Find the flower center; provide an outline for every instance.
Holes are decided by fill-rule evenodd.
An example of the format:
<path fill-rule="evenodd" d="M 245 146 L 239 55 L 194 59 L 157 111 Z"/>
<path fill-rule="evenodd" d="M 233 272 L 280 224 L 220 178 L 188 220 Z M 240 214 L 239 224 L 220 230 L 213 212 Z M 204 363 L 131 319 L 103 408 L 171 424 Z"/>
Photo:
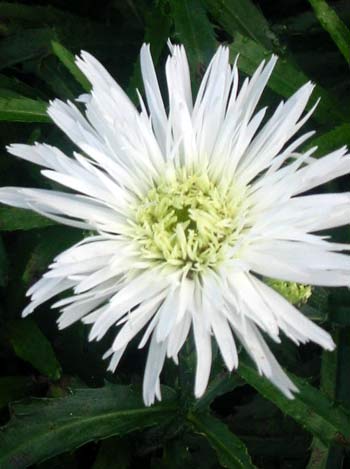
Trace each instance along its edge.
<path fill-rule="evenodd" d="M 215 268 L 220 262 L 226 258 L 229 248 L 234 245 L 241 228 L 237 215 L 239 211 L 242 197 L 235 194 L 233 188 L 226 189 L 210 180 L 206 172 L 194 173 L 189 174 L 185 168 L 181 168 L 170 176 L 165 177 L 154 186 L 136 208 L 134 238 L 138 241 L 143 258 L 166 262 L 175 266 L 182 266 L 193 272 L 200 272 L 208 268 Z"/>

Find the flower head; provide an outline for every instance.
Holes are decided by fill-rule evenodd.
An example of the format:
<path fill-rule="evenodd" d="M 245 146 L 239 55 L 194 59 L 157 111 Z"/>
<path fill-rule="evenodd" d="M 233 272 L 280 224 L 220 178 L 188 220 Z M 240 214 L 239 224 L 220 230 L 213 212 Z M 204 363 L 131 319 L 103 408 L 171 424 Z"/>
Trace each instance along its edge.
<path fill-rule="evenodd" d="M 45 301 L 64 291 L 71 293 L 52 306 L 60 309 L 59 327 L 64 328 L 79 320 L 91 325 L 90 340 L 100 340 L 112 327 L 117 336 L 105 356 L 110 358 L 109 370 L 115 370 L 130 340 L 144 329 L 141 348 L 150 340 L 144 379 L 144 401 L 148 405 L 160 398 L 160 375 L 166 355 L 177 362 L 179 352 L 192 330 L 197 354 L 195 394 L 198 398 L 205 392 L 210 373 L 212 339 L 216 340 L 226 366 L 230 371 L 238 366 L 236 338 L 243 344 L 261 372 L 290 398 L 296 389 L 269 350 L 263 334 L 280 343 L 280 330 L 297 344 L 313 341 L 330 351 L 334 346 L 330 335 L 305 317 L 263 279 L 269 278 L 312 285 L 342 286 L 350 284 L 350 258 L 338 252 L 347 248 L 318 235 L 318 231 L 349 223 L 349 193 L 310 195 L 301 194 L 350 171 L 350 160 L 344 147 L 320 159 L 312 159 L 313 148 L 303 153 L 297 150 L 314 132 L 293 138 L 313 111 L 302 116 L 314 86 L 308 82 L 266 119 L 266 108 L 254 111 L 276 63 L 274 56 L 240 86 L 236 64 L 230 66 L 228 48 L 220 47 L 208 67 L 194 102 L 185 50 L 180 46 L 171 46 L 171 54 L 167 61 L 168 109 L 164 105 L 148 46 L 141 49 L 141 64 L 147 107 L 141 98 L 139 111 L 98 61 L 84 51 L 76 63 L 92 84 L 92 92 L 83 98 L 85 109 L 83 114 L 72 102 L 52 101 L 48 111 L 52 119 L 75 144 L 78 150 L 68 157 L 57 148 L 44 144 L 9 146 L 9 153 L 44 167 L 42 175 L 76 192 L 21 188 L 0 188 L 0 201 L 11 205 L 31 209 L 60 222 L 95 232 L 56 258 L 42 278 L 27 291 L 32 300 L 23 312 L 24 317 Z"/>

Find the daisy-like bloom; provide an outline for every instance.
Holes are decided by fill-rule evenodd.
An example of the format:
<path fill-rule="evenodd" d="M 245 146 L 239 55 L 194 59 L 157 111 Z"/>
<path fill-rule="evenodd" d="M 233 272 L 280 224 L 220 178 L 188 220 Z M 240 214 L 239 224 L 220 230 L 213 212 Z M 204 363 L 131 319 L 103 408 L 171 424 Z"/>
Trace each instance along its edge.
<path fill-rule="evenodd" d="M 280 343 L 280 330 L 297 344 L 313 341 L 329 351 L 335 347 L 330 335 L 305 317 L 282 296 L 261 279 L 266 277 L 311 285 L 341 286 L 350 285 L 350 257 L 339 253 L 348 246 L 333 243 L 316 232 L 349 223 L 350 193 L 303 195 L 307 191 L 350 171 L 350 159 L 344 147 L 319 159 L 312 158 L 313 148 L 303 153 L 296 151 L 314 132 L 293 138 L 313 112 L 302 115 L 314 86 L 308 82 L 264 120 L 266 109 L 255 110 L 277 60 L 274 56 L 239 86 L 237 65 L 230 66 L 228 49 L 220 46 L 206 71 L 194 101 L 192 97 L 189 69 L 184 48 L 173 45 L 166 64 L 167 106 L 163 102 L 148 44 L 141 49 L 141 66 L 147 106 L 140 97 L 140 111 L 136 108 L 115 81 L 95 58 L 84 51 L 76 63 L 92 84 L 91 94 L 83 96 L 84 113 L 71 102 L 52 101 L 48 114 L 78 148 L 70 157 L 57 148 L 45 144 L 11 145 L 8 149 L 11 154 L 44 167 L 42 175 L 72 190 L 66 191 L 8 187 L 0 189 L 0 201 L 13 206 L 30 209 L 62 223 L 93 233 L 58 256 L 40 280 L 29 289 L 30 303 L 23 312 L 23 317 L 55 295 L 67 290 L 71 294 L 52 305 L 60 310 L 58 328 L 64 328 L 79 320 L 92 325 L 89 340 L 100 340 L 111 328 L 117 335 L 105 357 L 110 357 L 109 370 L 115 370 L 129 342 L 143 329 L 140 349 L 150 340 L 143 384 L 143 399 L 148 406 L 161 397 L 159 379 L 166 355 L 178 362 L 178 354 L 189 334 L 193 334 L 197 358 L 195 394 L 198 398 L 204 393 L 209 379 L 212 357 L 212 339 L 216 341 L 228 370 L 238 367 L 236 340 L 240 341 L 255 362 L 260 373 L 268 378 L 289 398 L 297 389 L 282 370 L 266 344 L 264 335 Z"/>

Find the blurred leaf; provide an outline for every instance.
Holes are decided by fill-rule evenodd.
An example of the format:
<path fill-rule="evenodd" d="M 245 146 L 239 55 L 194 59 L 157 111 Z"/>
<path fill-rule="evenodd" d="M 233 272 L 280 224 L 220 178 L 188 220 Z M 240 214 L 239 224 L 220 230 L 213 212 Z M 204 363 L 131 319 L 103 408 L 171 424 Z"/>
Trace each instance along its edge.
<path fill-rule="evenodd" d="M 260 43 L 264 46 L 270 49 L 274 49 L 278 44 L 278 39 L 270 29 L 267 21 L 257 6 L 250 0 L 205 0 L 204 2 L 211 15 L 227 33 L 233 36 L 236 31 Z"/>
<path fill-rule="evenodd" d="M 316 156 L 322 156 L 344 145 L 350 146 L 350 124 L 344 124 L 337 127 L 330 131 L 320 135 L 310 141 L 306 148 L 310 148 L 316 145 L 318 148 L 314 154 Z"/>
<path fill-rule="evenodd" d="M 0 231 L 32 230 L 31 229 L 46 227 L 52 225 L 56 225 L 56 222 L 29 210 L 17 208 L 7 207 L 0 207 Z"/>
<path fill-rule="evenodd" d="M 42 57 L 50 54 L 50 41 L 56 36 L 51 28 L 43 28 L 41 29 L 33 29 L 19 30 L 16 34 L 12 34 L 0 41 L 0 70 L 5 68 L 33 58 Z M 0 5 L 0 18 L 1 16 L 1 3 Z"/>
<path fill-rule="evenodd" d="M 337 347 L 333 352 L 325 351 L 322 352 L 320 389 L 329 399 L 333 401 L 337 400 L 337 393 L 339 381 L 339 372 L 338 374 L 340 345 L 339 340 L 339 329 L 332 335 Z M 307 469 L 324 469 L 336 467 L 342 467 L 343 452 L 343 448 L 326 445 L 315 436 L 312 442 L 312 450 Z M 345 380 L 348 381 L 348 372 Z"/>
<path fill-rule="evenodd" d="M 310 319 L 321 323 L 329 320 L 329 292 L 326 288 L 322 287 L 312 287 L 312 295 L 308 300 L 307 304 L 299 306 L 299 309 Z"/>
<path fill-rule="evenodd" d="M 337 356 L 338 356 L 337 377 L 337 388 L 336 399 L 350 410 L 350 385 L 349 374 L 350 352 L 350 327 L 342 327 L 344 328 L 339 328 L 338 332 L 339 336 L 338 341 L 339 346 Z"/>
<path fill-rule="evenodd" d="M 302 70 L 286 59 L 283 58 L 278 61 L 272 74 L 269 80 L 268 85 L 272 90 L 284 97 L 290 96 L 309 80 Z M 230 46 L 230 50 L 232 57 L 236 57 L 239 53 L 238 67 L 245 73 L 252 75 L 262 60 L 266 60 L 271 56 L 271 52 L 255 42 L 237 33 L 234 42 Z M 321 99 L 314 113 L 314 118 L 323 124 L 328 124 L 332 122 L 340 123 L 349 120 L 349 112 L 342 110 L 341 104 L 324 89 L 317 85 L 315 88 L 306 109 L 311 109 L 319 97 Z"/>
<path fill-rule="evenodd" d="M 8 279 L 7 280 L 8 272 L 8 261 L 6 252 L 2 237 L 0 237 L 0 287 L 2 287 L 6 286 Z"/>
<path fill-rule="evenodd" d="M 82 93 L 79 85 L 67 70 L 55 56 L 49 56 L 39 62 L 35 68 L 35 72 L 41 80 L 45 82 L 53 92 L 55 98 L 57 97 L 61 99 L 74 101 L 77 96 Z"/>
<path fill-rule="evenodd" d="M 183 440 L 178 438 L 179 439 L 172 439 L 165 442 L 163 450 L 163 457 L 160 465 L 158 462 L 154 469 L 178 469 L 180 468 L 185 469 L 195 467 L 191 463 L 191 452 L 186 444 Z M 204 460 L 200 468 L 202 469 L 204 465 Z"/>
<path fill-rule="evenodd" d="M 224 423 L 208 414 L 200 413 L 189 413 L 188 419 L 195 431 L 206 437 L 209 443 L 215 450 L 219 461 L 222 466 L 228 468 L 236 468 L 247 469 L 256 467 L 252 463 L 246 448 L 244 444 L 232 433 Z"/>
<path fill-rule="evenodd" d="M 53 52 L 65 66 L 73 76 L 86 92 L 89 92 L 91 89 L 91 85 L 85 76 L 80 70 L 75 63 L 74 55 L 67 49 L 63 45 L 56 41 L 51 42 Z"/>
<path fill-rule="evenodd" d="M 307 430 L 317 437 L 325 444 L 336 444 L 344 446 L 350 446 L 350 417 L 341 406 L 335 404 L 314 387 L 310 385 L 304 380 L 289 373 L 290 377 L 300 391 L 295 394 L 295 399 L 289 399 L 282 394 L 267 378 L 260 376 L 254 365 L 245 357 L 241 355 L 238 372 L 246 382 L 252 386 L 261 394 L 266 398 L 270 400 L 285 413 L 294 419 Z"/>
<path fill-rule="evenodd" d="M 44 23 L 49 24 L 54 22 L 58 20 L 63 21 L 67 20 L 67 17 L 72 17 L 73 15 L 67 12 L 64 12 L 58 9 L 51 6 L 44 6 L 26 5 L 18 3 L 2 2 L 0 4 L 0 17 L 4 19 L 15 19 L 35 24 L 40 23 Z"/>
<path fill-rule="evenodd" d="M 290 459 L 294 460 L 297 458 L 304 458 L 304 456 L 309 450 L 309 439 L 305 438 L 304 436 L 287 434 L 285 437 L 281 436 L 274 436 L 270 437 L 265 435 L 261 437 L 251 436 L 242 436 L 241 439 L 246 445 L 251 456 L 263 456 L 268 457 L 274 460 L 278 458 L 282 460 L 281 465 L 283 460 Z M 269 425 L 269 420 L 261 424 Z M 292 469 L 293 466 L 288 466 Z"/>
<path fill-rule="evenodd" d="M 333 324 L 337 324 L 343 326 L 350 326 L 350 307 L 348 306 L 338 306 L 332 310 L 330 315 L 330 319 Z"/>
<path fill-rule="evenodd" d="M 289 13 L 287 17 L 283 19 L 283 24 L 279 24 L 274 27 L 280 33 L 286 33 L 290 36 L 298 36 L 303 35 L 307 33 L 311 35 L 316 33 L 319 34 L 321 27 L 315 16 L 312 11 L 308 10 L 307 11 L 303 11 L 296 14 Z"/>
<path fill-rule="evenodd" d="M 315 438 L 312 443 L 311 450 L 312 448 L 310 459 L 305 469 L 328 469 L 343 468 L 343 449 L 338 447 L 330 447 L 322 442 Z"/>
<path fill-rule="evenodd" d="M 23 97 L 17 92 L 9 89 L 4 88 L 0 88 L 0 98 L 19 98 Z"/>
<path fill-rule="evenodd" d="M 110 438 L 101 442 L 99 450 L 95 461 L 91 469 L 110 469 L 114 467 L 121 469 L 127 469 L 131 458 L 131 449 L 126 438 L 118 438 Z"/>
<path fill-rule="evenodd" d="M 32 385 L 32 381 L 30 377 L 26 376 L 5 376 L 0 378 L 0 410 L 4 407 L 10 402 L 16 400 L 25 396 Z"/>
<path fill-rule="evenodd" d="M 0 121 L 30 122 L 40 122 L 47 123 L 52 121 L 47 114 L 47 104 L 43 102 L 23 97 L 24 98 L 0 98 Z"/>
<path fill-rule="evenodd" d="M 44 58 L 52 54 L 51 41 L 57 41 L 67 46 L 74 51 L 83 48 L 91 49 L 101 59 L 107 55 L 111 58 L 111 51 L 114 50 L 114 57 L 125 53 L 125 40 L 122 42 L 112 26 L 93 21 L 83 16 L 77 16 L 65 11 L 50 7 L 31 6 L 4 4 L 0 3 L 0 18 L 7 17 L 12 20 L 15 18 L 19 20 L 28 18 L 30 22 L 37 22 L 44 27 L 29 29 L 22 29 L 24 24 L 15 25 L 12 32 L 0 42 L 0 69 L 16 64 Z M 46 27 L 49 23 L 51 27 Z M 38 19 L 34 20 L 36 15 Z"/>
<path fill-rule="evenodd" d="M 163 4 L 155 2 L 153 10 L 146 11 L 145 18 L 145 29 L 144 42 L 150 44 L 151 48 L 153 61 L 157 63 L 170 35 L 170 29 L 173 24 L 172 18 L 169 11 L 166 11 L 167 3 Z"/>
<path fill-rule="evenodd" d="M 229 372 L 231 373 L 221 373 L 216 376 L 209 384 L 207 389 L 203 397 L 195 401 L 193 409 L 196 411 L 203 410 L 211 404 L 214 399 L 228 392 L 232 391 L 238 387 L 245 384 L 243 380 L 236 374 Z"/>
<path fill-rule="evenodd" d="M 22 319 L 10 321 L 7 325 L 8 330 L 9 340 L 17 356 L 28 362 L 41 373 L 53 380 L 58 380 L 61 375 L 61 368 L 54 351 L 50 343 L 33 320 L 29 318 L 25 319 Z"/>
<path fill-rule="evenodd" d="M 208 63 L 216 49 L 216 43 L 213 28 L 200 1 L 198 0 L 188 0 L 183 2 L 176 0 L 168 0 L 175 25 L 175 33 L 178 40 L 186 47 L 186 51 L 188 55 L 191 66 L 195 71 L 200 71 L 200 67 Z"/>
<path fill-rule="evenodd" d="M 164 5 L 156 3 L 150 11 L 145 14 L 145 29 L 144 42 L 150 45 L 151 52 L 154 65 L 156 66 L 159 60 L 162 51 L 170 35 L 170 31 L 172 24 L 172 20 L 170 14 L 166 14 L 164 11 Z M 128 95 L 131 96 L 136 103 L 138 99 L 136 92 L 136 89 L 141 89 L 142 85 L 140 62 L 138 57 L 137 59 L 132 76 L 129 83 L 128 90 Z"/>
<path fill-rule="evenodd" d="M 350 65 L 350 31 L 337 14 L 327 3 L 325 0 L 309 0 L 309 2 L 313 8 L 316 15 L 319 21 L 322 26 L 330 35 L 347 62 Z"/>
<path fill-rule="evenodd" d="M 28 85 L 13 77 L 10 78 L 3 74 L 0 74 L 0 88 L 6 88 L 11 90 L 23 96 L 30 97 L 35 99 L 39 95 L 41 96 L 40 90 L 35 89 Z"/>
<path fill-rule="evenodd" d="M 39 275 L 46 269 L 48 264 L 52 261 L 55 256 L 82 239 L 83 235 L 80 230 L 70 229 L 61 225 L 55 225 L 57 226 L 48 227 L 37 234 L 39 239 L 31 253 L 27 264 L 22 275 L 22 279 L 27 286 Z"/>
<path fill-rule="evenodd" d="M 313 321 L 324 322 L 328 320 L 328 313 L 319 309 L 313 307 L 307 304 L 308 305 L 303 305 L 300 309 L 303 313 L 306 316 Z"/>
<path fill-rule="evenodd" d="M 34 399 L 15 404 L 13 408 L 13 417 L 0 433 L 0 467 L 15 469 L 21 469 L 64 452 L 72 450 L 88 442 L 109 437 L 115 435 L 122 435 L 156 425 L 167 423 L 176 413 L 177 405 L 171 392 L 163 392 L 163 401 L 159 404 L 149 407 L 145 407 L 140 392 L 129 386 L 109 386 L 103 388 L 91 389 L 76 389 L 72 395 L 56 399 Z"/>

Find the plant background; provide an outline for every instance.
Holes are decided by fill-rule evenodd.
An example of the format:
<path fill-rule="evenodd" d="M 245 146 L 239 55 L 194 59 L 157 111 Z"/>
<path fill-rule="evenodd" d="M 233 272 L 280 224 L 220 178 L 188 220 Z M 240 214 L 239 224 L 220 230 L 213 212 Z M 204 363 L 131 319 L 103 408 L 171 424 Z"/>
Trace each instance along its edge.
<path fill-rule="evenodd" d="M 115 374 L 106 373 L 106 364 L 101 358 L 110 338 L 96 344 L 87 342 L 88 328 L 80 323 L 58 332 L 56 325 L 57 312 L 45 303 L 30 319 L 20 319 L 20 314 L 27 301 L 25 291 L 43 272 L 56 254 L 82 238 L 81 231 L 59 225 L 23 210 L 0 207 L 0 423 L 0 469 L 45 468 L 161 468 L 284 468 L 333 469 L 350 466 L 350 296 L 347 289 L 315 289 L 307 305 L 299 305 L 305 314 L 331 331 L 338 348 L 332 353 L 322 352 L 319 347 L 309 345 L 298 348 L 285 338 L 275 352 L 302 391 L 290 402 L 256 372 L 255 368 L 242 352 L 238 373 L 227 374 L 218 355 L 215 359 L 210 386 L 202 399 L 196 402 L 192 396 L 194 358 L 189 341 L 178 368 L 167 362 L 162 376 L 164 400 L 150 409 L 143 406 L 140 392 L 145 354 L 137 350 L 137 340 L 131 345 Z M 55 184 L 43 179 L 38 168 L 6 154 L 5 145 L 14 142 L 44 141 L 58 146 L 70 153 L 73 146 L 50 121 L 45 112 L 49 100 L 55 97 L 72 100 L 89 88 L 89 84 L 74 66 L 73 55 L 84 49 L 96 55 L 134 100 L 136 87 L 142 89 L 137 55 L 144 40 L 150 43 L 163 88 L 167 38 L 186 45 L 196 88 L 206 66 L 218 43 L 228 44 L 233 59 L 240 52 L 239 66 L 242 76 L 250 75 L 257 65 L 273 51 L 281 57 L 260 105 L 274 106 L 309 79 L 317 83 L 312 99 L 323 98 L 307 127 L 318 130 L 310 145 L 319 145 L 318 156 L 350 142 L 350 87 L 349 72 L 350 50 L 350 2 L 346 0 L 326 3 L 322 0 L 157 0 L 54 0 L 46 1 L 0 2 L 0 184 L 51 188 Z M 344 177 L 328 185 L 327 191 L 344 191 L 349 189 L 349 177 Z M 350 242 L 349 227 L 336 230 L 334 237 L 341 242 Z"/>

